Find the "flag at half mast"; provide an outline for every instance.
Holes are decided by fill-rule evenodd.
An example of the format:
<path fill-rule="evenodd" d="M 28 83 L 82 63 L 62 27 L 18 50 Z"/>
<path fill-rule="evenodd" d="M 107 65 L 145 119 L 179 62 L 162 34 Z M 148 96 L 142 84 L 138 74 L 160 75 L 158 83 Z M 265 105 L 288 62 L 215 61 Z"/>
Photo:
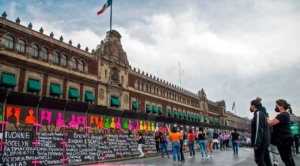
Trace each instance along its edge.
<path fill-rule="evenodd" d="M 101 10 L 97 12 L 97 15 L 99 15 L 103 13 L 108 7 L 112 5 L 112 0 L 107 0 L 107 1 L 103 6 Z"/>
<path fill-rule="evenodd" d="M 232 109 L 233 111 L 235 108 L 235 102 L 233 102 Z"/>

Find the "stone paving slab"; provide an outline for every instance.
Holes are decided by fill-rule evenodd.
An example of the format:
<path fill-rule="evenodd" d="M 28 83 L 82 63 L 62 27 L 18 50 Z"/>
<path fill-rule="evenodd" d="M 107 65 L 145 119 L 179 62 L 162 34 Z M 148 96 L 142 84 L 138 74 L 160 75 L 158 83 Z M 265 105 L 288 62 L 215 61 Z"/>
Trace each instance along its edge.
<path fill-rule="evenodd" d="M 253 153 L 253 149 L 247 148 L 239 148 L 239 155 L 234 157 L 232 149 L 230 149 L 222 151 L 215 151 L 213 155 L 213 158 L 209 160 L 202 160 L 202 158 L 200 152 L 196 152 L 196 157 L 193 159 L 188 159 L 189 154 L 185 152 L 185 160 L 187 160 L 183 163 L 177 163 L 173 164 L 172 161 L 172 156 L 169 157 L 171 158 L 161 158 L 161 156 L 154 157 L 140 158 L 115 162 L 102 163 L 98 163 L 86 165 L 81 165 L 84 166 L 193 166 L 197 165 L 212 166 L 255 166 L 254 158 Z M 300 165 L 300 156 L 296 156 L 298 157 L 295 157 L 295 161 L 296 165 Z M 282 161 L 280 159 L 279 164 L 279 166 L 283 166 L 284 165 Z"/>

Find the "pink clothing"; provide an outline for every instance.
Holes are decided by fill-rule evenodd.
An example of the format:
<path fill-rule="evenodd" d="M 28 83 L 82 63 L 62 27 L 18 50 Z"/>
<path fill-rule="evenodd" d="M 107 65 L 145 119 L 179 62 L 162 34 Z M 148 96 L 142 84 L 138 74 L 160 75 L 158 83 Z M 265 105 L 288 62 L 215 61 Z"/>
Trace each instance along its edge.
<path fill-rule="evenodd" d="M 223 138 L 225 140 L 229 140 L 230 136 L 229 134 L 225 134 Z"/>

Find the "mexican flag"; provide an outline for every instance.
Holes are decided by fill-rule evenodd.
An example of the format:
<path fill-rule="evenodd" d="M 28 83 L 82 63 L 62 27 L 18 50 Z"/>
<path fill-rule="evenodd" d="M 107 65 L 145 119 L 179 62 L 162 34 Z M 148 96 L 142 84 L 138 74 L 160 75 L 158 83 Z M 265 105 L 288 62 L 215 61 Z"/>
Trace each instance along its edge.
<path fill-rule="evenodd" d="M 107 1 L 103 6 L 103 7 L 99 12 L 98 10 L 97 15 L 99 15 L 103 13 L 108 7 L 112 5 L 112 0 L 107 0 Z"/>
<path fill-rule="evenodd" d="M 234 110 L 235 106 L 235 102 L 233 102 L 232 110 Z"/>

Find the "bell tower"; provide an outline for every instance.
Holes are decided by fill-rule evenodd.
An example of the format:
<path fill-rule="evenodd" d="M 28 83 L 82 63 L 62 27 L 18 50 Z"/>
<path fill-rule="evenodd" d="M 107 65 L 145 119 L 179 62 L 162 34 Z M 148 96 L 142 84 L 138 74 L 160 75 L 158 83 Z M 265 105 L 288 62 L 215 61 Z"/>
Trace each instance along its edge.
<path fill-rule="evenodd" d="M 107 102 L 102 104 L 108 105 L 108 107 L 112 106 L 112 102 L 111 97 L 116 98 L 120 101 L 120 105 L 116 108 L 124 109 L 128 109 L 129 92 L 125 90 L 128 88 L 128 76 L 129 64 L 126 53 L 123 49 L 121 42 L 121 37 L 120 33 L 115 30 L 112 30 L 107 32 L 105 39 L 101 43 L 101 44 L 97 46 L 97 50 L 96 54 L 99 58 L 100 67 L 99 70 L 100 75 L 100 79 L 105 85 L 106 92 L 107 96 L 106 95 Z"/>

